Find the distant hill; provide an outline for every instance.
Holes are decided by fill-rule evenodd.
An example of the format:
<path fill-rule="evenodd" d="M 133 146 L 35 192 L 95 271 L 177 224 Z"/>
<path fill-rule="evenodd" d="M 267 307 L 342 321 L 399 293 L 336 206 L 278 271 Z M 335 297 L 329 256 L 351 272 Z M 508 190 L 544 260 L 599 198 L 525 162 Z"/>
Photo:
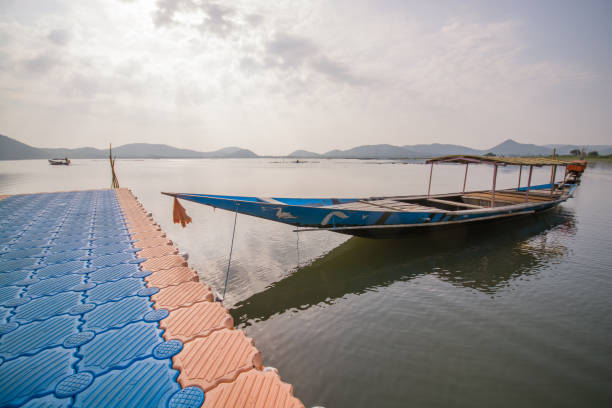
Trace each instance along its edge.
<path fill-rule="evenodd" d="M 323 155 L 316 153 L 304 150 L 296 150 L 287 156 L 287 157 L 296 158 L 319 158 L 323 157 Z"/>
<path fill-rule="evenodd" d="M 478 155 L 482 154 L 482 151 L 459 145 L 449 144 L 442 144 L 435 143 L 431 144 L 427 144 L 407 145 L 403 147 L 418 153 L 420 157 L 428 157 L 449 155 L 456 154 L 463 154 Z"/>
<path fill-rule="evenodd" d="M 322 156 L 332 158 L 396 158 L 419 157 L 418 153 L 405 147 L 389 145 L 387 144 L 380 144 L 376 145 L 370 145 L 360 146 L 346 150 L 333 150 L 326 153 Z"/>
<path fill-rule="evenodd" d="M 159 144 L 135 143 L 120 146 L 113 148 L 113 154 L 120 158 L 253 158 L 258 156 L 250 150 L 237 147 L 229 147 L 211 152 L 202 152 L 185 149 L 181 149 L 166 145 Z M 108 157 L 108 150 L 89 147 L 72 149 L 62 148 L 38 148 L 27 145 L 4 135 L 0 135 L 0 160 L 46 159 L 67 157 L 73 159 L 96 159 Z"/>
<path fill-rule="evenodd" d="M 493 153 L 499 156 L 543 156 L 552 155 L 553 149 L 548 147 L 531 144 L 522 144 L 510 139 L 508 139 L 502 143 L 487 150 L 483 153 Z"/>

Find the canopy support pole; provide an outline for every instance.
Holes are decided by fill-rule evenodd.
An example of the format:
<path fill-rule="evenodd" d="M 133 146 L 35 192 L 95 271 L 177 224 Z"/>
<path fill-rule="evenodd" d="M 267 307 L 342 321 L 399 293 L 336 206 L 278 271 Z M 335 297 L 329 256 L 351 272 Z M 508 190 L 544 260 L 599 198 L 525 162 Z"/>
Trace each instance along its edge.
<path fill-rule="evenodd" d="M 551 185 L 550 194 L 552 195 L 554 191 L 555 185 L 556 171 L 557 165 L 553 165 L 551 169 Z"/>
<path fill-rule="evenodd" d="M 520 191 L 521 180 L 522 174 L 522 169 L 523 165 L 520 165 L 519 171 L 518 182 L 517 191 Z"/>
<path fill-rule="evenodd" d="M 427 197 L 430 197 L 431 183 L 432 179 L 433 167 L 433 163 L 431 163 L 429 179 L 428 190 Z"/>
<path fill-rule="evenodd" d="M 496 182 L 498 166 L 496 163 L 494 166 L 493 182 L 492 189 L 492 196 L 491 205 L 489 206 L 494 207 L 495 205 L 495 196 Z"/>
<path fill-rule="evenodd" d="M 529 170 L 528 181 L 526 193 L 526 197 L 525 201 L 528 202 L 529 193 L 531 184 L 533 167 L 534 166 L 530 165 Z"/>
<path fill-rule="evenodd" d="M 467 178 L 468 172 L 469 163 L 466 163 L 465 172 L 464 180 L 463 184 L 463 188 L 462 192 L 465 193 L 466 185 Z"/>

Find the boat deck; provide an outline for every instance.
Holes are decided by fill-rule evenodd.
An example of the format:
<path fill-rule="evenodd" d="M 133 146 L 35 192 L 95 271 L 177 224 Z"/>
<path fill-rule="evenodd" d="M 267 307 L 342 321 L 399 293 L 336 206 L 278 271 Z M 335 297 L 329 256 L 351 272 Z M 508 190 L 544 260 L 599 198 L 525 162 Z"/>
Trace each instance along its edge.
<path fill-rule="evenodd" d="M 0 406 L 97 407 L 242 407 L 246 406 L 303 407 L 293 395 L 291 385 L 283 383 L 275 370 L 263 369 L 261 354 L 243 331 L 233 329 L 233 320 L 221 303 L 214 302 L 211 289 L 199 281 L 196 273 L 128 190 L 120 189 L 9 196 L 0 201 Z"/>
<path fill-rule="evenodd" d="M 345 210 L 398 212 L 448 212 L 449 205 L 459 210 L 482 209 L 489 208 L 493 195 L 491 191 L 481 191 L 462 194 L 447 194 L 431 196 L 385 198 L 381 199 L 367 199 L 354 202 L 330 205 L 324 207 L 326 208 Z M 496 207 L 515 204 L 548 202 L 559 199 L 561 195 L 557 193 L 554 194 L 530 191 L 528 196 L 525 192 L 513 190 L 500 190 L 495 192 Z M 450 200 L 451 196 L 460 200 Z"/>

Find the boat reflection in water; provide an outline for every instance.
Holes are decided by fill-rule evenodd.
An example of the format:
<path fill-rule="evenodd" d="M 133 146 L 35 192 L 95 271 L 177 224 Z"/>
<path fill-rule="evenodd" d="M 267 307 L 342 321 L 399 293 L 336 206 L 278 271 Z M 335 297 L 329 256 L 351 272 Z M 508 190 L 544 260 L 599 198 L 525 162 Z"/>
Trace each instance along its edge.
<path fill-rule="evenodd" d="M 475 225 L 460 229 L 422 233 L 396 240 L 373 240 L 353 238 L 306 266 L 299 268 L 287 278 L 273 284 L 265 290 L 237 303 L 231 312 L 238 326 L 245 327 L 292 309 L 305 309 L 320 303 L 330 304 L 348 294 L 359 294 L 399 282 L 430 274 L 454 285 L 493 295 L 513 279 L 538 273 L 540 265 L 560 261 L 569 251 L 562 241 L 575 235 L 574 214 L 566 208 L 558 208 L 531 218 L 498 223 L 486 226 Z"/>

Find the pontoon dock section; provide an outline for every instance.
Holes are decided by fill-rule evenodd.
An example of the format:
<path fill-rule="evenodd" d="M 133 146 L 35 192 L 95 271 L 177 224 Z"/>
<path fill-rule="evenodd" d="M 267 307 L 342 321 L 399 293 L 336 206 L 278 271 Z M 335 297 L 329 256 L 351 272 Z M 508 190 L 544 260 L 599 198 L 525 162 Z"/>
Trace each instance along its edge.
<path fill-rule="evenodd" d="M 222 304 L 213 301 L 211 289 L 199 281 L 196 274 L 129 190 L 118 189 L 7 196 L 0 200 L 0 406 L 99 407 L 302 407 L 302 403 L 293 396 L 291 385 L 282 382 L 274 369 L 264 369 L 260 353 L 242 331 L 233 329 L 232 318 Z"/>

